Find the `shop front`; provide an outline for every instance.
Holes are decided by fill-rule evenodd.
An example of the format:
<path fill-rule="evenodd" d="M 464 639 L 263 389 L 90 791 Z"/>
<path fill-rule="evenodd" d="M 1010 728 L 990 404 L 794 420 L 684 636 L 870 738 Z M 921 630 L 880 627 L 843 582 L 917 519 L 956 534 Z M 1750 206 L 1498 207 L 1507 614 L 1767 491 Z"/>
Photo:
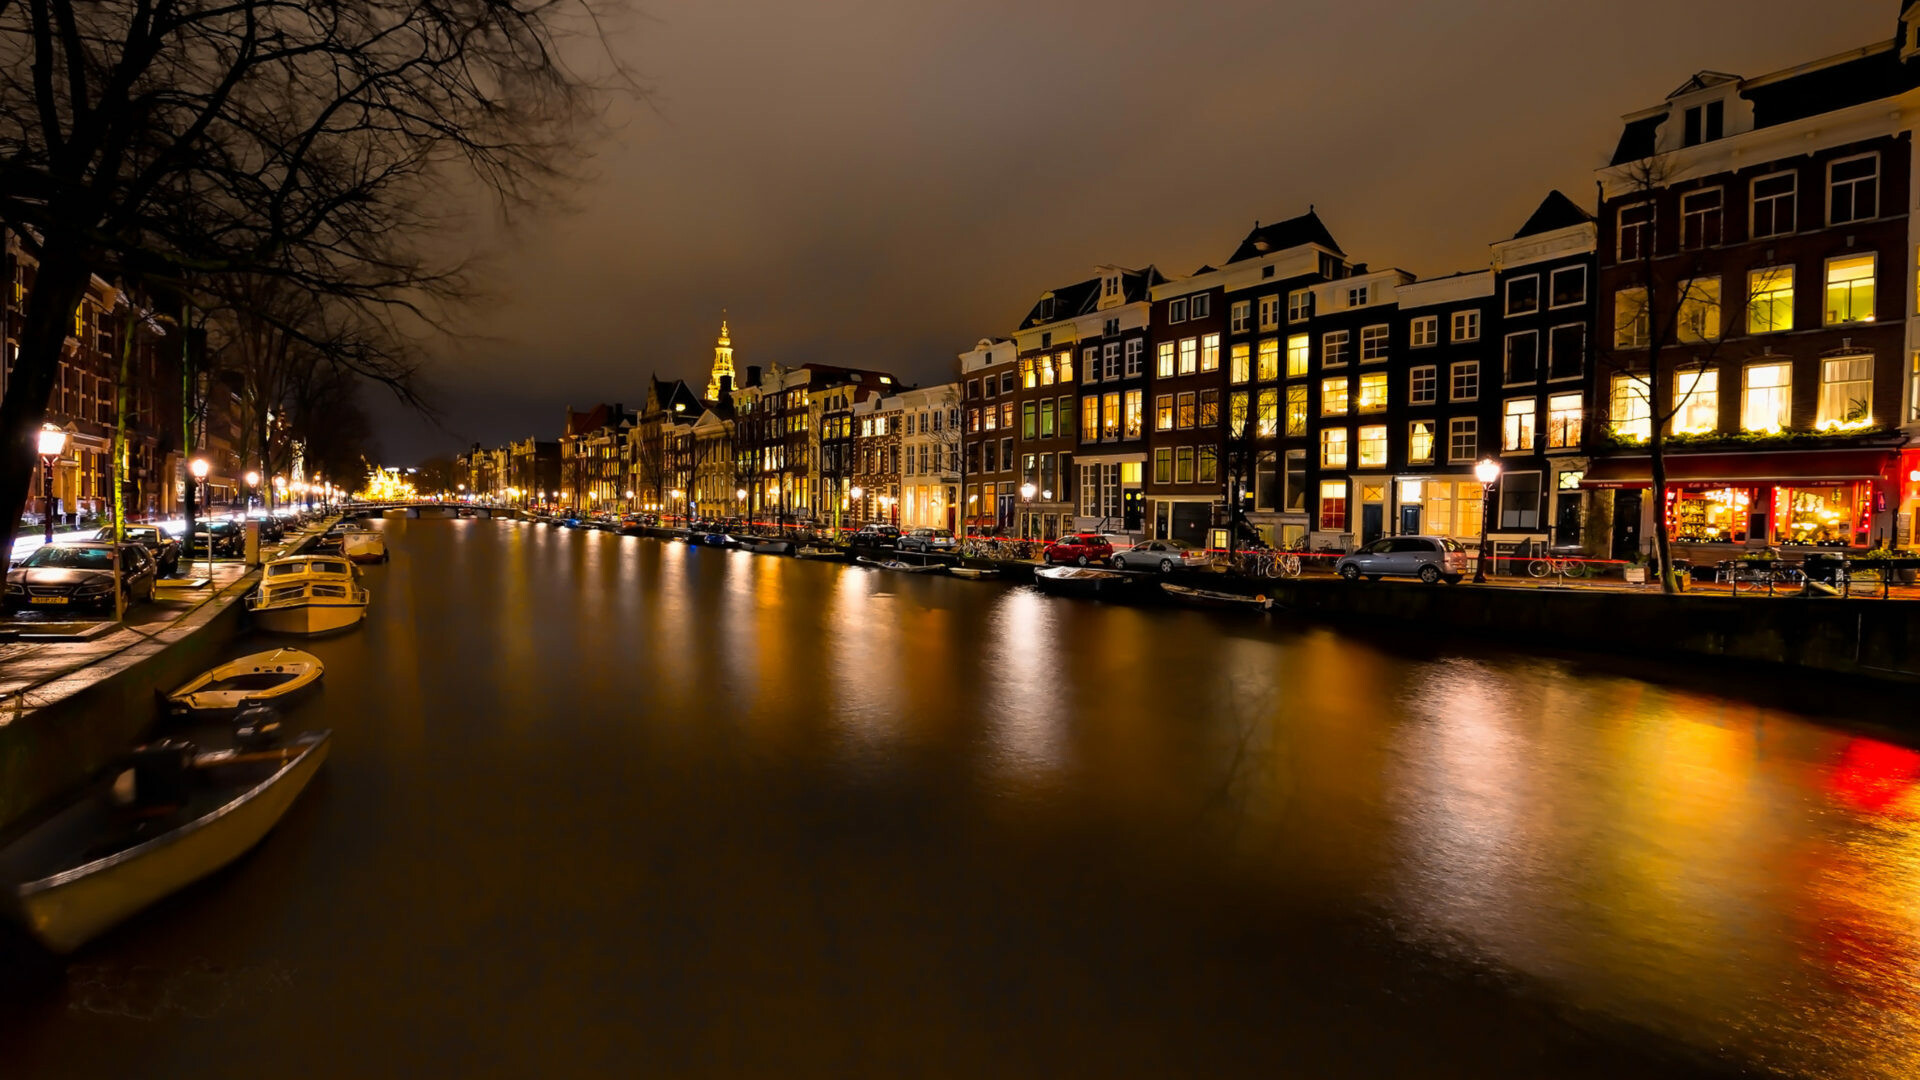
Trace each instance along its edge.
<path fill-rule="evenodd" d="M 1745 550 L 1765 548 L 1867 549 L 1892 536 L 1898 522 L 1889 510 L 1895 466 L 1902 455 L 1889 450 L 1772 451 L 1737 454 L 1672 454 L 1666 458 L 1667 483 L 1665 503 L 1656 519 L 1653 501 L 1642 496 L 1651 486 L 1650 460 L 1643 456 L 1597 460 L 1581 480 L 1583 488 L 1615 490 L 1617 507 L 1638 504 L 1642 518 L 1639 529 L 1630 531 L 1644 548 L 1657 526 L 1673 544 Z"/>

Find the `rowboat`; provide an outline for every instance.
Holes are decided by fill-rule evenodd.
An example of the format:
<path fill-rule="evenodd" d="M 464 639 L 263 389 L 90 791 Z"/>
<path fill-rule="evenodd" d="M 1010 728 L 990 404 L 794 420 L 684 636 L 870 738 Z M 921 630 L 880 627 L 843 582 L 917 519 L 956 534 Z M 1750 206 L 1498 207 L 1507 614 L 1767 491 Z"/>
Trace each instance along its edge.
<path fill-rule="evenodd" d="M 1042 591 L 1057 595 L 1109 598 L 1133 587 L 1136 578 L 1119 572 L 1092 568 L 1066 567 L 1050 567 L 1035 571 L 1035 583 Z"/>
<path fill-rule="evenodd" d="M 1159 587 L 1172 599 L 1191 606 L 1256 611 L 1265 611 L 1271 609 L 1272 601 L 1263 595 L 1248 595 L 1201 589 L 1161 582 Z"/>
<path fill-rule="evenodd" d="M 782 539 L 742 538 L 737 541 L 740 548 L 758 554 L 786 555 L 794 553 L 794 545 L 791 541 Z"/>
<path fill-rule="evenodd" d="M 247 600 L 255 625 L 269 632 L 313 635 L 349 628 L 364 618 L 370 594 L 356 583 L 353 565 L 339 556 L 293 556 L 268 562 L 259 589 Z"/>
<path fill-rule="evenodd" d="M 954 576 L 976 580 L 997 577 L 999 572 L 995 569 L 985 569 L 973 567 L 954 566 L 949 568 L 949 573 Z"/>
<path fill-rule="evenodd" d="M 326 758 L 331 734 L 325 730 L 303 733 L 286 746 L 269 750 L 196 753 L 192 744 L 170 741 L 136 751 L 134 767 L 94 786 L 65 808 L 0 851 L 0 904 L 51 952 L 67 954 L 151 904 L 227 865 L 259 842 L 281 818 Z"/>
<path fill-rule="evenodd" d="M 940 573 L 946 570 L 944 564 L 935 563 L 923 564 L 913 564 L 897 559 L 876 559 L 862 556 L 856 559 L 857 564 L 871 567 L 906 573 Z"/>
<path fill-rule="evenodd" d="M 384 562 L 389 558 L 383 537 L 377 532 L 356 530 L 343 533 L 341 552 L 345 557 L 357 563 Z"/>
<path fill-rule="evenodd" d="M 316 683 L 323 673 L 323 664 L 311 654 L 296 649 L 277 649 L 247 656 L 207 671 L 168 696 L 170 711 L 175 715 L 230 712 L 257 705 L 282 702 L 294 694 Z"/>
<path fill-rule="evenodd" d="M 805 559 L 829 560 L 844 561 L 844 554 L 837 550 L 829 548 L 821 548 L 810 545 L 798 548 L 794 553 L 795 557 Z"/>

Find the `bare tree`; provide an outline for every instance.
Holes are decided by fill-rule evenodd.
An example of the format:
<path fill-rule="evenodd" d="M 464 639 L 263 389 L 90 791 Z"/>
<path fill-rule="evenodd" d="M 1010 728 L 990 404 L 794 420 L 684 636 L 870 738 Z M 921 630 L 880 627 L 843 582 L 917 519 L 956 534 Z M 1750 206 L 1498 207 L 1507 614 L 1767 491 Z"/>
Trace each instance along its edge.
<path fill-rule="evenodd" d="M 1228 413 L 1223 429 L 1221 476 L 1229 530 L 1228 557 L 1231 561 L 1237 553 L 1242 530 L 1251 528 L 1246 522 L 1244 508 L 1246 495 L 1254 491 L 1260 449 L 1257 442 L 1258 430 L 1254 399 L 1250 391 L 1236 408 L 1231 398 Z"/>
<path fill-rule="evenodd" d="M 1663 593 L 1674 594 L 1680 590 L 1665 519 L 1668 482 L 1666 451 L 1674 423 L 1693 400 L 1700 381 L 1697 372 L 1712 363 L 1726 338 L 1720 276 L 1698 253 L 1718 243 L 1718 235 L 1688 238 L 1680 228 L 1663 235 L 1657 201 L 1674 179 L 1668 157 L 1655 156 L 1617 168 L 1616 173 L 1628 194 L 1619 212 L 1631 215 L 1617 234 L 1622 249 L 1614 251 L 1622 285 L 1615 293 L 1610 346 L 1601 352 L 1602 367 L 1624 378 L 1617 394 L 1607 381 L 1600 388 L 1609 395 L 1607 417 L 1613 438 L 1645 438 L 1650 467 L 1650 490 L 1655 518 L 1654 545 Z M 1697 227 L 1718 232 L 1721 224 L 1711 218 Z"/>
<path fill-rule="evenodd" d="M 563 60 L 577 37 L 598 35 L 603 0 L 348 0 L 317 6 L 285 0 L 0 1 L 0 224 L 18 233 L 37 261 L 8 392 L 0 407 L 0 543 L 10 542 L 33 472 L 32 434 L 44 415 L 71 319 L 91 276 L 132 283 L 189 285 L 215 275 L 255 272 L 359 306 L 372 317 L 435 322 L 466 285 L 459 257 L 429 238 L 446 211 L 448 185 L 477 184 L 505 213 L 521 208 L 556 175 L 592 99 L 592 81 Z"/>

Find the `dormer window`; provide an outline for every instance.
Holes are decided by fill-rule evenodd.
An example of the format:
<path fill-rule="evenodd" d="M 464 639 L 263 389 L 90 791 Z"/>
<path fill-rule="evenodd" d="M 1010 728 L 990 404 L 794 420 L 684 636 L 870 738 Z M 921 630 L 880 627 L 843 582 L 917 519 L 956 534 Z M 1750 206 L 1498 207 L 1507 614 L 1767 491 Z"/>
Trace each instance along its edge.
<path fill-rule="evenodd" d="M 1366 285 L 1348 289 L 1348 307 L 1357 307 L 1364 306 L 1368 303 L 1369 289 Z"/>
<path fill-rule="evenodd" d="M 1724 101 L 1714 101 L 1685 109 L 1683 116 L 1683 146 L 1692 146 L 1722 138 L 1724 133 Z"/>
<path fill-rule="evenodd" d="M 1039 313 L 1038 317 L 1040 321 L 1044 322 L 1053 320 L 1054 302 L 1052 297 L 1048 296 L 1041 300 L 1039 306 Z"/>
<path fill-rule="evenodd" d="M 1118 297 L 1120 293 L 1120 278 L 1116 275 L 1103 278 L 1103 297 L 1109 299 Z"/>

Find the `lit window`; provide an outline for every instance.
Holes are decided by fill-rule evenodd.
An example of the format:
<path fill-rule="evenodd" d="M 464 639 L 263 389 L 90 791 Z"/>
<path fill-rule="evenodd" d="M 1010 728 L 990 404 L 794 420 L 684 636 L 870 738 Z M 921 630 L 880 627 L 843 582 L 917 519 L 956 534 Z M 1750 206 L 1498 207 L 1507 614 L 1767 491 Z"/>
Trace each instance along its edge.
<path fill-rule="evenodd" d="M 1230 395 L 1228 420 L 1230 437 L 1243 439 L 1249 432 L 1249 397 L 1246 391 L 1237 391 Z"/>
<path fill-rule="evenodd" d="M 1218 333 L 1204 335 L 1200 340 L 1200 350 L 1199 367 L 1201 372 L 1212 372 L 1217 370 L 1219 366 L 1220 338 Z"/>
<path fill-rule="evenodd" d="M 1173 394 L 1163 394 L 1156 397 L 1155 423 L 1155 430 L 1171 430 L 1173 426 Z"/>
<path fill-rule="evenodd" d="M 1194 392 L 1189 391 L 1177 394 L 1176 426 L 1180 429 L 1190 429 L 1195 426 L 1196 414 L 1196 396 Z"/>
<path fill-rule="evenodd" d="M 1322 352 L 1322 365 L 1328 367 L 1345 365 L 1349 357 L 1350 332 L 1345 330 L 1323 333 Z"/>
<path fill-rule="evenodd" d="M 1179 343 L 1179 374 L 1184 375 L 1192 374 L 1196 372 L 1198 365 L 1198 338 L 1184 338 Z"/>
<path fill-rule="evenodd" d="M 1742 428 L 1749 431 L 1776 432 L 1789 427 L 1791 417 L 1791 364 L 1784 362 L 1751 365 L 1745 368 L 1742 407 Z"/>
<path fill-rule="evenodd" d="M 1451 341 L 1460 342 L 1479 340 L 1480 335 L 1480 313 L 1476 311 L 1460 311 L 1452 314 Z"/>
<path fill-rule="evenodd" d="M 1345 468 L 1348 463 L 1348 431 L 1343 428 L 1330 428 L 1321 430 L 1321 458 L 1320 463 L 1323 468 Z"/>
<path fill-rule="evenodd" d="M 1291 436 L 1303 436 L 1307 434 L 1309 418 L 1309 391 L 1307 385 L 1295 385 L 1287 387 L 1286 435 Z"/>
<path fill-rule="evenodd" d="M 1245 343 L 1236 343 L 1231 347 L 1230 362 L 1230 380 L 1235 383 L 1246 383 L 1250 376 L 1250 346 Z"/>
<path fill-rule="evenodd" d="M 1175 342 L 1168 341 L 1159 343 L 1156 348 L 1156 376 L 1162 378 L 1173 377 L 1175 368 Z"/>
<path fill-rule="evenodd" d="M 1876 256 L 1871 254 L 1830 259 L 1826 265 L 1826 321 L 1828 325 L 1873 321 L 1875 314 L 1875 282 Z"/>
<path fill-rule="evenodd" d="M 1552 394 L 1548 399 L 1548 415 L 1547 444 L 1549 449 L 1567 449 L 1580 447 L 1583 416 L 1582 396 L 1578 393 Z"/>
<path fill-rule="evenodd" d="M 1287 338 L 1287 374 L 1289 378 L 1308 375 L 1310 360 L 1310 336 L 1305 334 L 1295 334 Z"/>
<path fill-rule="evenodd" d="M 1675 372 L 1673 380 L 1673 431 L 1677 434 L 1693 434 L 1715 431 L 1719 425 L 1718 370 L 1702 368 Z"/>
<path fill-rule="evenodd" d="M 1164 485 L 1170 483 L 1172 479 L 1172 450 L 1168 448 L 1155 448 L 1154 453 L 1154 483 Z"/>
<path fill-rule="evenodd" d="M 1320 483 L 1319 514 L 1320 529 L 1324 531 L 1343 531 L 1346 527 L 1347 509 L 1347 485 L 1345 481 L 1324 480 Z"/>
<path fill-rule="evenodd" d="M 1748 332 L 1752 334 L 1783 332 L 1793 329 L 1794 268 L 1790 265 L 1750 271 L 1749 277 Z"/>
<path fill-rule="evenodd" d="M 1409 400 L 1410 404 L 1431 404 L 1437 400 L 1437 366 L 1423 366 L 1414 368 L 1410 371 Z"/>
<path fill-rule="evenodd" d="M 1125 430 L 1127 439 L 1138 439 L 1142 433 L 1144 392 L 1140 390 L 1127 390 L 1125 394 Z"/>
<path fill-rule="evenodd" d="M 1362 363 L 1384 360 L 1388 357 L 1388 344 L 1389 328 L 1385 325 L 1375 325 L 1362 328 L 1360 352 Z"/>
<path fill-rule="evenodd" d="M 1369 425 L 1358 428 L 1358 466 L 1363 467 L 1385 467 L 1387 463 L 1387 427 L 1383 425 Z"/>
<path fill-rule="evenodd" d="M 1188 484 L 1193 483 L 1194 477 L 1195 452 L 1193 447 L 1181 447 L 1176 450 L 1176 458 L 1175 483 Z"/>
<path fill-rule="evenodd" d="M 1098 395 L 1089 394 L 1081 399 L 1081 424 L 1082 440 L 1091 442 L 1099 438 L 1101 429 L 1100 420 L 1100 410 L 1101 400 Z"/>
<path fill-rule="evenodd" d="M 1321 416 L 1338 416 L 1347 414 L 1349 406 L 1349 380 L 1345 378 L 1330 378 L 1322 381 L 1321 390 Z"/>
<path fill-rule="evenodd" d="M 1409 347 L 1425 347 L 1439 344 L 1438 316 L 1423 316 L 1412 319 L 1409 325 Z"/>
<path fill-rule="evenodd" d="M 1257 434 L 1261 437 L 1271 437 L 1276 434 L 1278 422 L 1278 393 L 1275 389 L 1267 388 L 1259 391 L 1257 401 Z"/>
<path fill-rule="evenodd" d="M 1258 359 L 1256 373 L 1259 381 L 1270 381 L 1278 378 L 1279 341 L 1275 338 L 1265 338 L 1258 343 Z"/>
<path fill-rule="evenodd" d="M 1535 423 L 1537 412 L 1536 401 L 1532 398 L 1507 400 L 1503 412 L 1502 451 L 1517 451 L 1532 450 L 1534 443 Z"/>
<path fill-rule="evenodd" d="M 1388 404 L 1388 375 L 1384 373 L 1363 375 L 1360 379 L 1359 398 L 1357 409 L 1361 414 L 1385 411 Z"/>
<path fill-rule="evenodd" d="M 1878 215 L 1878 154 L 1868 154 L 1833 162 L 1829 167 L 1829 225 L 1835 225 L 1872 219 Z"/>
<path fill-rule="evenodd" d="M 1434 422 L 1430 420 L 1421 420 L 1410 423 L 1408 446 L 1408 465 L 1425 465 L 1432 464 L 1435 438 Z"/>
<path fill-rule="evenodd" d="M 1650 332 L 1650 314 L 1647 302 L 1647 290 L 1641 287 L 1617 290 L 1615 297 L 1615 326 L 1614 343 L 1616 348 L 1644 348 L 1649 342 Z"/>
<path fill-rule="evenodd" d="M 1694 343 L 1716 339 L 1720 336 L 1720 307 L 1721 291 L 1719 278 L 1698 278 L 1682 281 L 1679 286 L 1678 305 L 1676 316 L 1676 339 L 1682 343 Z"/>
<path fill-rule="evenodd" d="M 1863 355 L 1822 360 L 1821 394 L 1816 427 L 1823 430 L 1853 430 L 1869 428 L 1873 425 L 1872 408 L 1873 356 Z"/>

